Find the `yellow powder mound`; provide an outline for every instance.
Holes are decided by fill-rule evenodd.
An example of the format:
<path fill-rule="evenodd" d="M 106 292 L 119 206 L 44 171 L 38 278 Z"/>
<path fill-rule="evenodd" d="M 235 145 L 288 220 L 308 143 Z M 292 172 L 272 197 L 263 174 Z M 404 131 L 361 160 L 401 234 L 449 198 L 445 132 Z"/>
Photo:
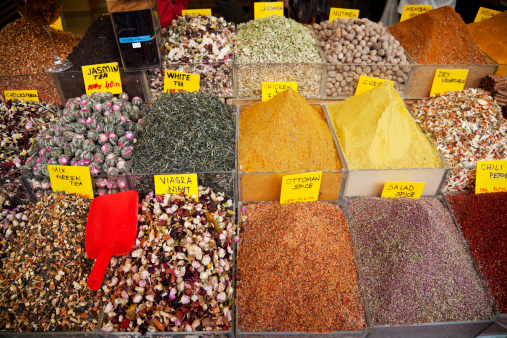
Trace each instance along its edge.
<path fill-rule="evenodd" d="M 356 97 L 352 97 L 342 102 L 327 105 L 328 112 L 349 166 L 354 169 L 384 169 L 442 167 L 443 163 L 434 149 L 406 108 L 403 101 L 390 82 L 383 82 L 380 86 Z"/>
<path fill-rule="evenodd" d="M 507 11 L 503 12 L 490 18 L 481 22 L 475 22 L 467 25 L 474 39 L 481 49 L 498 63 L 505 64 L 507 63 Z"/>
<path fill-rule="evenodd" d="M 288 89 L 265 102 L 260 102 L 251 106 L 243 108 L 240 113 L 239 148 L 239 158 L 240 170 L 246 172 L 333 170 L 341 168 L 332 133 L 326 121 L 322 108 L 310 106 L 305 99 L 292 89 Z"/>

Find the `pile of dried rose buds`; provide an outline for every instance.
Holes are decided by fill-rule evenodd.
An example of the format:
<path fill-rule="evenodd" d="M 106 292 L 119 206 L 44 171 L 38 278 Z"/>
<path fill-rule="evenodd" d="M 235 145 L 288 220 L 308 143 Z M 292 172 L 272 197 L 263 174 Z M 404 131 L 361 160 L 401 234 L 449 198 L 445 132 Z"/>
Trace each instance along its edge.
<path fill-rule="evenodd" d="M 233 259 L 233 243 L 238 240 L 235 236 L 236 230 L 232 200 L 227 200 L 222 193 L 215 193 L 209 188 L 199 187 L 199 198 L 169 194 L 153 196 L 151 192 L 139 206 L 139 231 L 134 247 L 128 255 L 110 260 L 115 272 L 102 285 L 105 317 L 102 331 L 156 332 L 161 331 L 227 331 L 231 325 L 232 318 L 231 309 L 233 293 L 232 279 Z"/>

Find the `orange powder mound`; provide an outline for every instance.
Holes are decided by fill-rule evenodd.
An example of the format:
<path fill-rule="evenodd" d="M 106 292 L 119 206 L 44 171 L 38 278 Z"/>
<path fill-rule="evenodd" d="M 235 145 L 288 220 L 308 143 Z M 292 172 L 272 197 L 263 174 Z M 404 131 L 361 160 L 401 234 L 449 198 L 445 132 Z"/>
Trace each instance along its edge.
<path fill-rule="evenodd" d="M 498 63 L 507 64 L 507 11 L 503 12 L 490 18 L 481 22 L 475 22 L 467 25 L 468 28 L 476 42 L 481 49 Z"/>

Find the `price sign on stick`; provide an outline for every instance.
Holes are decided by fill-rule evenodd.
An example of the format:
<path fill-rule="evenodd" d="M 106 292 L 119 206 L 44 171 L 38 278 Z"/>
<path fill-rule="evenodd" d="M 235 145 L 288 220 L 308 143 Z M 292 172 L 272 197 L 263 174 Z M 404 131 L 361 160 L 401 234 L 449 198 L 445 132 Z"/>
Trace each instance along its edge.
<path fill-rule="evenodd" d="M 123 92 L 122 87 L 118 63 L 114 61 L 114 63 L 97 64 L 93 65 L 82 66 L 82 71 L 87 95 L 89 95 L 94 92 L 110 92 L 114 94 L 120 94 Z"/>
<path fill-rule="evenodd" d="M 432 96 L 437 93 L 442 94 L 448 91 L 458 91 L 464 88 L 468 73 L 469 69 L 437 69 L 436 71 L 431 89 L 430 96 Z"/>
<path fill-rule="evenodd" d="M 315 172 L 283 176 L 282 183 L 280 200 L 280 204 L 287 203 L 304 202 L 317 201 L 319 196 L 320 187 L 322 176 L 322 171 L 318 172 Z"/>
<path fill-rule="evenodd" d="M 474 22 L 480 22 L 484 20 L 488 19 L 496 15 L 501 13 L 501 11 L 498 11 L 482 7 L 480 7 L 478 12 L 475 18 Z"/>
<path fill-rule="evenodd" d="M 53 192 L 60 191 L 65 191 L 70 193 L 74 193 L 86 196 L 92 200 L 94 197 L 89 167 L 79 166 L 70 166 L 48 165 L 48 169 Z"/>
<path fill-rule="evenodd" d="M 5 92 L 4 90 L 5 100 L 16 99 L 26 101 L 33 101 L 40 102 L 39 99 L 38 94 L 36 90 L 6 90 Z"/>
<path fill-rule="evenodd" d="M 406 20 L 411 18 L 429 11 L 432 9 L 432 5 L 405 5 L 400 19 L 400 23 Z"/>
<path fill-rule="evenodd" d="M 200 85 L 200 76 L 196 74 L 192 74 L 168 70 L 165 70 L 164 83 L 164 92 L 178 92 L 184 90 L 190 92 L 199 91 Z"/>
<path fill-rule="evenodd" d="M 254 19 L 258 19 L 266 17 L 270 15 L 273 15 L 284 16 L 283 12 L 283 8 L 284 8 L 283 2 L 254 2 Z"/>
<path fill-rule="evenodd" d="M 155 190 L 155 194 L 159 195 L 163 195 L 168 193 L 173 194 L 177 194 L 181 192 L 188 196 L 195 195 L 198 199 L 198 191 L 197 174 L 179 174 L 175 175 L 154 175 Z"/>
<path fill-rule="evenodd" d="M 359 79 L 355 94 L 354 96 L 358 96 L 376 87 L 381 83 L 388 80 L 371 77 L 369 77 L 361 75 Z M 391 82 L 394 86 L 394 81 L 388 81 Z"/>
<path fill-rule="evenodd" d="M 329 21 L 331 22 L 338 18 L 344 18 L 348 19 L 353 18 L 351 17 L 358 18 L 359 16 L 359 10 L 355 9 L 337 8 L 330 8 L 330 12 Z"/>
<path fill-rule="evenodd" d="M 415 199 L 419 199 L 422 194 L 425 184 L 425 182 L 386 182 L 383 189 L 381 197 L 392 197 L 396 198 L 401 197 L 406 197 Z"/>
<path fill-rule="evenodd" d="M 295 91 L 297 92 L 297 82 L 263 82 L 262 85 L 262 101 L 266 101 L 272 98 L 276 95 L 289 88 L 291 88 Z"/>
<path fill-rule="evenodd" d="M 477 161 L 476 181 L 475 194 L 483 193 L 506 192 L 507 190 L 507 160 L 503 160 L 499 161 Z"/>

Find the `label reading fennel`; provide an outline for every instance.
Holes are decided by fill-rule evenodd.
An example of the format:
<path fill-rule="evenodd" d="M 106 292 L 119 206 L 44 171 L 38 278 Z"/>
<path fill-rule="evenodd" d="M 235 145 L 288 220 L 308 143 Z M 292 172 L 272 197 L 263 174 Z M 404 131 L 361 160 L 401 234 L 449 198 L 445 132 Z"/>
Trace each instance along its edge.
<path fill-rule="evenodd" d="M 297 82 L 263 82 L 262 85 L 262 101 L 266 101 L 272 98 L 276 95 L 289 88 L 291 88 L 295 91 L 297 92 Z"/>
<path fill-rule="evenodd" d="M 5 100 L 16 99 L 26 101 L 33 101 L 40 102 L 38 96 L 38 94 L 36 90 L 6 90 L 5 92 L 4 90 Z"/>
<path fill-rule="evenodd" d="M 338 18 L 344 18 L 348 19 L 353 18 L 351 17 L 358 18 L 359 16 L 359 10 L 355 9 L 337 8 L 330 8 L 330 12 L 329 21 L 331 22 Z"/>
<path fill-rule="evenodd" d="M 358 96 L 376 87 L 381 83 L 388 80 L 371 77 L 369 77 L 361 75 L 359 79 L 356 91 L 354 96 Z M 394 85 L 394 81 L 389 81 L 390 83 Z"/>
<path fill-rule="evenodd" d="M 284 8 L 283 2 L 254 2 L 254 19 L 258 19 L 266 17 L 270 15 L 273 15 L 284 16 L 283 12 L 283 8 Z"/>
<path fill-rule="evenodd" d="M 464 89 L 465 84 L 469 69 L 437 69 L 434 78 L 433 83 L 431 88 L 430 97 L 437 93 L 442 94 L 448 91 L 458 91 Z"/>
<path fill-rule="evenodd" d="M 200 85 L 200 75 L 180 72 L 168 70 L 165 70 L 164 83 L 164 92 L 171 92 L 175 93 L 184 90 L 190 92 L 199 91 Z"/>
<path fill-rule="evenodd" d="M 198 191 L 197 174 L 179 174 L 175 175 L 154 175 L 155 191 L 155 195 L 164 195 L 168 193 L 172 195 L 182 192 L 186 195 L 189 196 L 195 195 L 197 200 L 198 195 Z"/>
<path fill-rule="evenodd" d="M 110 92 L 114 94 L 120 94 L 123 92 L 122 87 L 118 63 L 114 61 L 114 63 L 97 64 L 93 65 L 82 66 L 82 70 L 87 96 L 94 92 Z"/>
<path fill-rule="evenodd" d="M 498 160 L 494 161 L 477 161 L 476 179 L 475 194 L 483 193 L 506 192 L 507 190 L 507 160 Z"/>
<path fill-rule="evenodd" d="M 406 197 L 415 199 L 419 199 L 422 194 L 425 184 L 425 182 L 386 182 L 382 192 L 381 197 L 392 197 L 396 198 L 401 197 Z"/>
<path fill-rule="evenodd" d="M 183 16 L 188 15 L 207 15 L 211 16 L 212 14 L 212 13 L 211 9 L 189 9 L 185 10 L 182 10 L 182 14 Z"/>
<path fill-rule="evenodd" d="M 62 191 L 83 195 L 91 199 L 94 198 L 92 185 L 89 167 L 79 166 L 70 166 L 48 165 L 48 169 L 53 192 Z"/>
<path fill-rule="evenodd" d="M 322 177 L 322 173 L 321 171 L 315 172 L 291 175 L 283 176 L 282 183 L 280 200 L 280 204 L 287 203 L 304 202 L 317 201 L 319 196 L 320 186 Z"/>
<path fill-rule="evenodd" d="M 480 7 L 476 16 L 474 22 L 480 22 L 490 18 L 496 15 L 501 13 L 501 11 L 494 10 L 483 7 Z"/>
<path fill-rule="evenodd" d="M 411 18 L 429 11 L 432 9 L 432 5 L 405 5 L 400 19 L 400 23 L 406 20 Z"/>

